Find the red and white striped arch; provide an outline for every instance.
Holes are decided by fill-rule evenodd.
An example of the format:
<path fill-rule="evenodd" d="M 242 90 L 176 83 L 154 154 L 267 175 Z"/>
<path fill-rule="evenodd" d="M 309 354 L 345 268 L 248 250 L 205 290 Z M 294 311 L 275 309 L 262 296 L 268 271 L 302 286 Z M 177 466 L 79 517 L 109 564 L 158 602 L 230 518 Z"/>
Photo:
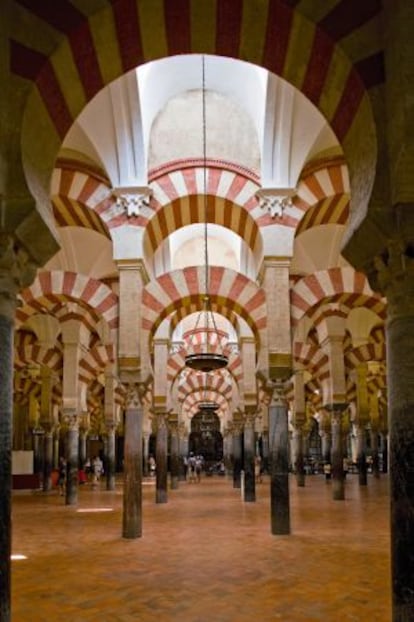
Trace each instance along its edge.
<path fill-rule="evenodd" d="M 87 383 L 94 379 L 102 372 L 109 361 L 112 360 L 112 346 L 106 346 L 97 344 L 93 347 L 83 356 L 81 358 L 79 362 L 79 374 L 81 380 Z"/>
<path fill-rule="evenodd" d="M 195 391 L 205 391 L 207 395 L 209 391 L 221 394 L 228 399 L 231 397 L 232 389 L 232 382 L 229 374 L 225 373 L 215 372 L 214 374 L 210 374 L 207 380 L 203 377 L 204 374 L 191 373 L 187 374 L 184 381 L 180 382 L 178 389 L 178 398 L 182 403 L 187 395 Z"/>
<path fill-rule="evenodd" d="M 60 226 L 80 226 L 92 229 L 110 238 L 110 229 L 127 224 L 131 226 L 144 227 L 148 224 L 148 217 L 152 215 L 153 209 L 148 209 L 146 215 L 142 214 L 138 216 L 128 217 L 126 211 L 121 207 L 117 205 L 108 181 L 96 173 L 92 172 L 87 168 L 83 170 L 74 169 L 73 166 L 68 168 L 62 165 L 54 170 L 52 180 L 51 193 L 55 219 Z"/>
<path fill-rule="evenodd" d="M 32 285 L 21 292 L 19 296 L 24 305 L 16 310 L 17 325 L 22 325 L 32 314 L 44 311 L 44 307 L 53 304 L 69 301 L 73 301 L 85 306 L 93 311 L 97 319 L 102 318 L 107 322 L 110 329 L 116 329 L 118 325 L 118 298 L 107 285 L 93 278 L 78 273 L 57 271 L 39 272 Z"/>
<path fill-rule="evenodd" d="M 374 127 L 367 91 L 384 80 L 383 57 L 377 28 L 369 26 L 381 17 L 381 5 L 377 3 L 360 3 L 347 13 L 340 0 L 306 12 L 281 0 L 253 4 L 248 0 L 222 0 L 218 3 L 178 2 L 150 3 L 139 0 L 120 0 L 108 4 L 88 15 L 67 1 L 58 12 L 49 10 L 43 3 L 26 3 L 20 7 L 25 19 L 26 35 L 19 28 L 10 42 L 10 63 L 12 72 L 32 82 L 38 96 L 29 98 L 29 118 L 37 119 L 38 123 L 30 133 L 30 157 L 34 163 L 42 149 L 46 154 L 46 161 L 53 162 L 60 144 L 86 103 L 108 83 L 135 67 L 158 58 L 187 53 L 206 53 L 230 57 L 257 64 L 280 76 L 297 88 L 321 111 L 339 140 L 343 141 L 353 156 L 360 144 L 354 137 L 364 134 L 365 127 Z M 41 34 L 34 51 L 31 36 L 32 26 Z M 347 37 L 346 54 L 341 43 Z M 45 136 L 44 127 L 54 128 Z M 356 30 L 360 33 L 358 37 L 349 36 Z"/>
<path fill-rule="evenodd" d="M 187 395 L 182 404 L 182 412 L 188 416 L 191 417 L 199 411 L 200 403 L 207 401 L 213 401 L 218 405 L 218 409 L 216 413 L 219 416 L 225 413 L 228 409 L 228 400 L 220 393 L 213 391 L 207 391 L 207 393 L 203 390 L 198 390 Z"/>
<path fill-rule="evenodd" d="M 46 348 L 40 345 L 36 337 L 31 333 L 17 331 L 15 335 L 14 352 L 14 365 L 17 370 L 24 368 L 27 364 L 32 362 L 43 365 L 58 373 L 63 367 L 63 354 L 61 342 L 57 341 L 55 348 Z"/>
<path fill-rule="evenodd" d="M 342 306 L 351 308 L 362 305 L 376 313 L 383 319 L 385 315 L 385 303 L 383 299 L 372 291 L 365 276 L 350 267 L 336 268 L 316 272 L 297 281 L 291 290 L 291 310 L 292 324 L 295 325 L 305 315 L 311 317 L 316 307 L 323 302 L 332 301 L 339 302 Z"/>
<path fill-rule="evenodd" d="M 145 287 L 143 291 L 142 302 L 142 329 L 153 336 L 163 319 L 173 313 L 178 313 L 180 318 L 203 309 L 204 275 L 204 267 L 188 267 L 181 270 L 177 270 L 160 276 Z M 245 276 L 225 268 L 213 266 L 209 268 L 209 293 L 212 305 L 212 310 L 225 316 L 232 312 L 241 316 L 250 327 L 259 344 L 263 338 L 263 333 L 266 327 L 266 307 L 264 290 Z"/>

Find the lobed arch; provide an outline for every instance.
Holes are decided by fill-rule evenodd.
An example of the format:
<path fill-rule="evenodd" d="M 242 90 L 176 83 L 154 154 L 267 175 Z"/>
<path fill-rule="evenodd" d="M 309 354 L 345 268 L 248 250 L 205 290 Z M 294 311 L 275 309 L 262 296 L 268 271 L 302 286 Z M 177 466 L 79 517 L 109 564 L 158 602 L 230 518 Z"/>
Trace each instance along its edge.
<path fill-rule="evenodd" d="M 26 0 L 20 0 L 21 10 L 36 17 L 39 25 L 45 22 L 44 37 L 36 50 L 32 49 L 29 35 L 26 40 L 16 34 L 10 45 L 11 70 L 15 74 L 32 82 L 25 113 L 22 142 L 28 181 L 34 195 L 39 196 L 41 185 L 45 193 L 60 143 L 87 102 L 108 83 L 137 66 L 149 61 L 178 54 L 204 53 L 240 59 L 261 66 L 286 80 L 300 91 L 321 111 L 343 146 L 350 169 L 356 220 L 365 215 L 375 173 L 376 145 L 375 124 L 367 90 L 383 80 L 381 51 L 372 55 L 372 34 L 365 49 L 356 51 L 354 46 L 347 46 L 347 52 L 341 45 L 341 39 L 379 16 L 381 7 L 375 3 L 355 5 L 350 16 L 341 19 L 341 3 L 319 13 L 307 10 L 306 15 L 300 9 L 281 0 L 264 3 L 242 0 L 235 4 L 228 0 L 217 3 L 149 3 L 136 0 L 118 0 L 89 15 L 85 15 L 74 5 L 66 4 L 64 12 L 50 12 L 42 3 L 32 4 Z M 45 162 L 43 171 L 36 167 L 36 162 Z M 338 17 L 343 27 L 337 29 Z"/>

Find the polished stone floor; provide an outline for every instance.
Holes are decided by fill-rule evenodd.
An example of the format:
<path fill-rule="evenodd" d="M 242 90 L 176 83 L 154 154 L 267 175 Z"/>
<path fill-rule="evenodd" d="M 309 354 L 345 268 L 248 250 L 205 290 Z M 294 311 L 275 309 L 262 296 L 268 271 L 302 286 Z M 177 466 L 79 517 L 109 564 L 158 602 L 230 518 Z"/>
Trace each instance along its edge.
<path fill-rule="evenodd" d="M 257 503 L 245 503 L 226 477 L 204 477 L 200 484 L 181 483 L 178 490 L 170 491 L 168 504 L 154 504 L 154 482 L 144 482 L 144 537 L 134 540 L 121 539 L 122 486 L 120 481 L 115 492 L 81 486 L 78 508 L 66 506 L 57 492 L 46 495 L 40 492 L 14 492 L 13 497 L 13 554 L 27 557 L 12 562 L 12 622 L 274 622 L 389 622 L 390 617 L 389 505 L 387 477 L 376 480 L 370 476 L 367 488 L 358 488 L 357 475 L 348 475 L 345 501 L 332 501 L 330 486 L 321 474 L 307 477 L 306 488 L 297 489 L 293 476 L 290 482 L 292 535 L 273 537 L 270 533 L 268 478 L 257 486 Z"/>

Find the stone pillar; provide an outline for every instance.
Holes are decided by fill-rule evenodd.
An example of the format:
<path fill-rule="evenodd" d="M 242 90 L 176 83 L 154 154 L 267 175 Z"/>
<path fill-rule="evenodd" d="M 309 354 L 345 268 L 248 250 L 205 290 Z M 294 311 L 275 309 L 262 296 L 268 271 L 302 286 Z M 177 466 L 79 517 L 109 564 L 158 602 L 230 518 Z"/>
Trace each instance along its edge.
<path fill-rule="evenodd" d="M 264 473 L 269 473 L 269 432 L 268 428 L 263 428 L 262 435 L 262 447 L 263 469 Z"/>
<path fill-rule="evenodd" d="M 303 427 L 306 422 L 306 408 L 305 393 L 304 368 L 296 363 L 293 378 L 293 414 L 294 436 L 294 443 L 295 457 L 294 468 L 296 475 L 296 479 L 298 487 L 305 487 L 304 453 L 304 446 Z"/>
<path fill-rule="evenodd" d="M 64 408 L 62 415 L 63 424 L 66 431 L 65 446 L 65 450 L 67 465 L 65 505 L 76 505 L 78 502 L 78 480 L 79 458 L 79 424 L 77 414 L 74 409 Z"/>
<path fill-rule="evenodd" d="M 105 423 L 107 442 L 106 461 L 105 469 L 106 467 L 106 490 L 110 491 L 114 491 L 116 482 L 115 480 L 116 470 L 116 445 L 115 441 L 116 433 L 116 425 L 113 421 L 109 421 Z"/>
<path fill-rule="evenodd" d="M 52 372 L 49 368 L 42 366 L 40 371 L 41 379 L 40 419 L 40 425 L 44 431 L 42 452 L 43 456 L 42 462 L 43 464 L 43 491 L 48 493 L 52 488 L 53 451 L 53 434 L 54 426 L 52 402 L 52 393 L 54 382 L 54 376 Z"/>
<path fill-rule="evenodd" d="M 388 243 L 387 254 L 375 258 L 375 267 L 377 271 L 375 287 L 387 296 L 386 346 L 389 434 L 391 518 L 390 525 L 391 531 L 392 606 L 393 622 L 403 622 L 414 619 L 414 383 L 413 379 L 414 359 L 414 264 L 410 247 L 402 240 L 393 240 Z"/>
<path fill-rule="evenodd" d="M 88 428 L 83 425 L 82 419 L 79 426 L 79 462 L 80 468 L 83 468 L 87 459 L 87 442 Z M 83 414 L 82 417 L 83 419 Z"/>
<path fill-rule="evenodd" d="M 63 383 L 62 412 L 66 433 L 66 451 L 67 473 L 65 504 L 70 505 L 77 504 L 78 498 L 79 441 L 79 421 L 81 397 L 81 390 L 79 378 L 79 364 L 82 351 L 87 349 L 90 335 L 89 331 L 81 321 L 76 319 L 69 319 L 62 324 L 62 338 L 64 346 L 63 367 Z"/>
<path fill-rule="evenodd" d="M 61 427 L 59 424 L 55 426 L 53 440 L 53 467 L 54 469 L 58 469 L 59 462 L 60 442 Z"/>
<path fill-rule="evenodd" d="M 342 424 L 342 412 L 339 408 L 332 411 L 331 418 L 332 444 L 331 453 L 332 477 L 332 495 L 334 500 L 344 500 L 345 496 L 344 480 L 343 461 L 344 454 L 343 453 Z"/>
<path fill-rule="evenodd" d="M 243 462 L 244 470 L 244 501 L 248 502 L 252 502 L 256 501 L 255 482 L 255 466 L 254 462 L 255 456 L 255 431 L 254 427 L 255 417 L 255 408 L 250 408 L 246 407 L 246 411 L 244 421 L 244 458 Z"/>
<path fill-rule="evenodd" d="M 185 481 L 186 477 L 186 473 L 184 467 L 184 458 L 186 459 L 188 455 L 188 434 L 184 422 L 180 422 L 178 427 L 179 441 L 179 453 L 180 461 L 179 476 L 179 480 Z"/>
<path fill-rule="evenodd" d="M 288 417 L 287 403 L 284 398 L 284 383 L 280 381 L 274 381 L 269 387 L 272 395 L 269 410 L 269 438 L 270 466 L 271 520 L 271 534 L 276 535 L 283 535 L 290 534 L 289 470 L 289 458 Z"/>
<path fill-rule="evenodd" d="M 359 478 L 359 484 L 364 486 L 367 485 L 366 429 L 369 419 L 369 405 L 367 379 L 368 371 L 368 367 L 367 363 L 361 363 L 354 369 L 353 376 L 356 387 L 356 418 L 355 422 L 357 427 L 357 462 Z"/>
<path fill-rule="evenodd" d="M 29 263 L 27 255 L 21 257 L 13 237 L 0 231 L 0 393 L 0 507 L 0 620 L 6 622 L 10 620 L 11 578 L 11 503 L 12 473 L 11 469 L 12 455 L 13 388 L 13 359 L 14 315 L 17 304 L 16 298 L 18 290 L 31 283 L 35 274 L 35 266 Z M 7 197 L 3 196 L 1 209 L 6 211 L 7 205 Z"/>
<path fill-rule="evenodd" d="M 293 435 L 295 451 L 295 460 L 294 467 L 296 476 L 296 480 L 298 487 L 305 487 L 305 479 L 304 456 L 303 450 L 304 444 L 303 433 L 303 429 L 302 425 L 296 425 Z"/>
<path fill-rule="evenodd" d="M 233 436 L 233 488 L 241 488 L 242 455 L 242 433 L 243 427 L 242 422 L 239 417 L 235 413 L 232 426 Z"/>
<path fill-rule="evenodd" d="M 168 419 L 168 423 L 170 434 L 170 465 L 171 485 L 171 489 L 178 489 L 179 475 L 179 442 L 178 419 L 178 415 L 174 413 L 169 415 Z"/>
<path fill-rule="evenodd" d="M 114 364 L 110 363 L 106 366 L 105 373 L 104 412 L 106 436 L 107 440 L 106 447 L 106 490 L 115 490 L 116 460 L 116 437 L 117 417 L 115 399 L 115 393 L 117 384 L 117 380 L 114 373 Z"/>
<path fill-rule="evenodd" d="M 123 494 L 123 514 L 122 537 L 128 539 L 134 539 L 142 536 L 142 426 L 143 410 L 141 399 L 146 389 L 137 382 L 133 382 L 133 374 L 131 373 L 130 381 L 126 386 L 124 445 L 124 471 Z M 120 380 L 125 380 L 125 376 Z"/>
<path fill-rule="evenodd" d="M 155 411 L 157 424 L 156 441 L 156 454 L 155 458 L 156 464 L 156 495 L 155 499 L 156 503 L 166 503 L 168 499 L 167 490 L 167 455 L 168 443 L 167 412 L 163 411 Z"/>
<path fill-rule="evenodd" d="M 372 467 L 372 472 L 375 478 L 380 478 L 379 451 L 379 430 L 380 424 L 379 403 L 378 394 L 371 394 L 369 402 L 370 410 L 370 419 L 371 421 L 370 432 Z"/>
<path fill-rule="evenodd" d="M 43 439 L 43 492 L 49 492 L 52 488 L 52 480 L 53 458 L 53 424 L 43 423 L 44 434 Z"/>
<path fill-rule="evenodd" d="M 150 432 L 148 431 L 144 431 L 143 434 L 143 473 L 144 477 L 148 477 L 149 473 L 149 448 Z"/>

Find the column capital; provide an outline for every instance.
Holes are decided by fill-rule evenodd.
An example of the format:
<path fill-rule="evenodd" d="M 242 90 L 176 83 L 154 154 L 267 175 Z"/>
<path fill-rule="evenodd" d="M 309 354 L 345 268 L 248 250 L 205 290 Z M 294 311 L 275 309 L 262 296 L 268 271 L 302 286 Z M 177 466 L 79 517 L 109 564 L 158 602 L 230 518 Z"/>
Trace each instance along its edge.
<path fill-rule="evenodd" d="M 14 317 L 16 307 L 18 304 L 17 295 L 20 290 L 28 285 L 34 280 L 38 265 L 31 259 L 26 251 L 22 248 L 17 247 L 13 236 L 0 231 L 0 314 L 11 319 Z"/>
<path fill-rule="evenodd" d="M 147 383 L 137 382 L 132 381 L 127 383 L 123 383 L 126 390 L 125 397 L 125 404 L 127 409 L 135 409 L 139 408 L 142 404 L 146 393 L 148 388 Z"/>
<path fill-rule="evenodd" d="M 79 418 L 77 413 L 75 409 L 71 408 L 64 408 L 62 411 L 62 416 L 61 420 L 64 427 L 69 430 L 79 430 Z"/>

